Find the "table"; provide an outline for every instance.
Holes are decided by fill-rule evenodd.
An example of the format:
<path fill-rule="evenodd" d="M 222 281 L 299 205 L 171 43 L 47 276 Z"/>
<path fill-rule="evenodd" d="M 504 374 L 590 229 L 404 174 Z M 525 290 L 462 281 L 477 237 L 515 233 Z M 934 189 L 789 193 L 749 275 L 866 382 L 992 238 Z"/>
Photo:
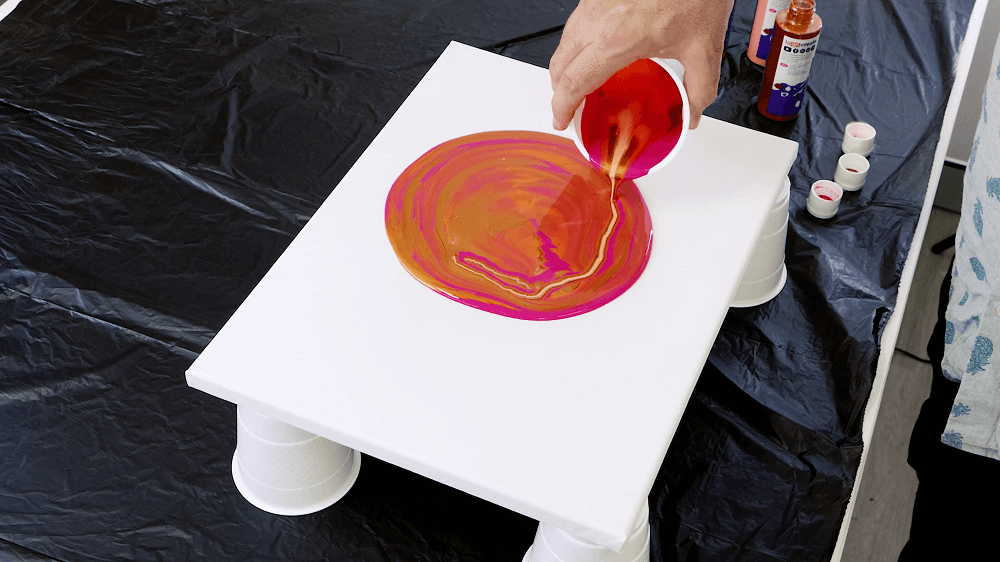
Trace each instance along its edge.
<path fill-rule="evenodd" d="M 630 536 L 764 221 L 796 155 L 796 143 L 709 119 L 690 135 L 677 157 L 663 170 L 637 182 L 653 216 L 654 244 L 647 271 L 627 293 L 605 307 L 578 317 L 549 322 L 527 322 L 487 314 L 447 301 L 415 282 L 399 265 L 384 234 L 383 209 L 389 186 L 410 161 L 442 141 L 480 130 L 549 130 L 547 71 L 453 43 L 236 313 L 186 373 L 190 386 L 470 493 L 616 551 Z"/>
<path fill-rule="evenodd" d="M 242 500 L 229 478 L 235 435 L 233 405 L 187 387 L 183 374 L 367 146 L 452 38 L 544 67 L 572 5 L 555 2 L 374 2 L 179 0 L 168 5 L 104 0 L 40 0 L 19 5 L 0 27 L 0 75 L 0 147 L 0 317 L 0 555 L 30 548 L 31 558 L 200 559 L 236 557 L 368 560 L 513 560 L 529 545 L 535 521 L 368 456 L 355 489 L 334 506 L 310 517 L 273 517 Z M 778 558 L 823 559 L 831 553 L 861 454 L 861 416 L 872 387 L 878 342 L 871 329 L 895 307 L 899 277 L 917 224 L 958 52 L 973 7 L 971 2 L 834 2 L 820 12 L 826 22 L 804 115 L 783 128 L 756 120 L 751 108 L 761 74 L 744 57 L 753 3 L 737 2 L 714 118 L 799 140 L 792 180 L 786 289 L 765 307 L 729 313 L 650 494 L 651 528 L 664 556 L 718 560 L 762 553 Z M 866 188 L 843 201 L 837 220 L 818 223 L 803 213 L 804 191 L 813 180 L 832 176 L 843 124 L 858 117 L 875 122 L 879 136 Z"/>

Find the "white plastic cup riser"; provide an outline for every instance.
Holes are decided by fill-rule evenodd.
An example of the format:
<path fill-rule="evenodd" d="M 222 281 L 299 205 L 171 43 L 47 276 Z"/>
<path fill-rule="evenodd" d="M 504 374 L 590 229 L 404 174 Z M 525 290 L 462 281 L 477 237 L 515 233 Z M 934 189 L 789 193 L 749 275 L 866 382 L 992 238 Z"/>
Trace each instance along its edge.
<path fill-rule="evenodd" d="M 579 544 L 572 548 L 567 548 L 567 544 L 556 538 L 556 534 L 539 530 L 536 534 L 535 540 L 524 562 L 649 562 L 649 544 L 648 529 L 642 541 L 635 541 L 628 543 L 622 551 L 618 553 L 596 546 Z"/>
<path fill-rule="evenodd" d="M 762 236 L 772 233 L 781 228 L 786 222 L 788 214 L 788 207 L 790 195 L 790 189 L 787 182 L 779 194 L 770 210 L 761 233 Z"/>
<path fill-rule="evenodd" d="M 742 275 L 740 283 L 730 305 L 737 307 L 756 306 L 770 300 L 780 289 L 784 282 L 784 254 L 788 223 L 788 207 L 790 195 L 790 181 L 787 177 L 783 183 L 783 187 L 769 213 L 764 226 Z"/>
<path fill-rule="evenodd" d="M 283 490 L 293 490 L 312 487 L 343 471 L 353 457 L 353 452 L 350 448 L 314 435 L 311 439 L 302 442 L 287 444 L 271 442 L 257 437 L 250 432 L 242 420 L 238 417 L 237 438 L 238 442 L 237 455 L 243 475 L 271 488 Z"/>
<path fill-rule="evenodd" d="M 237 417 L 238 423 L 242 423 L 248 431 L 256 437 L 270 442 L 291 444 L 305 441 L 314 438 L 314 434 L 270 417 L 253 410 L 238 406 L 237 411 Z"/>
<path fill-rule="evenodd" d="M 648 505 L 643 510 L 637 525 L 621 550 L 616 552 L 572 535 L 560 529 L 540 522 L 532 545 L 524 557 L 523 562 L 648 562 L 650 538 L 648 520 Z"/>
<path fill-rule="evenodd" d="M 327 506 L 314 506 L 318 498 L 327 498 L 336 493 L 343 488 L 349 476 L 348 471 L 343 470 L 335 474 L 330 475 L 326 479 L 311 486 L 295 489 L 286 489 L 269 486 L 248 475 L 240 464 L 242 484 L 246 489 L 247 499 L 267 511 L 283 515 L 297 515 L 312 512 Z M 313 506 L 311 509 L 302 509 L 306 506 Z M 334 503 L 329 500 L 326 504 Z"/>
<path fill-rule="evenodd" d="M 772 275 L 775 270 L 779 270 L 784 261 L 785 238 L 787 233 L 788 217 L 788 207 L 790 192 L 790 182 L 786 179 L 783 187 L 769 213 L 741 279 L 741 285 L 745 282 L 754 282 Z"/>
<path fill-rule="evenodd" d="M 846 126 L 842 144 L 842 151 L 845 153 L 856 153 L 867 157 L 872 151 L 876 134 L 876 130 L 870 124 L 863 122 L 851 122 Z"/>
<path fill-rule="evenodd" d="M 839 185 L 846 191 L 855 191 L 859 189 L 864 185 L 870 164 L 864 156 L 854 153 L 849 153 L 843 155 L 839 158 L 834 180 Z"/>
<path fill-rule="evenodd" d="M 752 303 L 763 304 L 765 298 L 776 291 L 776 287 L 781 282 L 784 263 L 782 262 L 776 270 L 770 275 L 764 278 L 754 281 L 742 281 L 733 300 L 736 303 Z M 740 304 L 736 306 L 748 306 L 745 304 Z"/>
<path fill-rule="evenodd" d="M 667 165 L 680 150 L 689 132 L 690 120 L 690 105 L 683 83 L 684 68 L 678 61 L 672 59 L 650 58 L 665 70 L 675 83 L 682 99 L 682 109 L 683 123 L 681 133 L 675 146 L 660 162 L 651 167 L 647 175 L 653 174 Z M 574 142 L 584 158 L 590 161 L 590 156 L 582 140 L 582 116 L 585 104 L 585 100 L 578 107 L 574 115 L 571 126 Z"/>
<path fill-rule="evenodd" d="M 763 279 L 772 278 L 776 273 L 780 273 L 780 269 L 784 263 L 784 254 L 787 232 L 788 217 L 786 213 L 783 225 L 776 231 L 759 238 L 756 246 L 751 256 L 741 279 L 741 288 L 743 283 L 753 283 Z M 772 287 L 767 287 L 766 294 Z"/>

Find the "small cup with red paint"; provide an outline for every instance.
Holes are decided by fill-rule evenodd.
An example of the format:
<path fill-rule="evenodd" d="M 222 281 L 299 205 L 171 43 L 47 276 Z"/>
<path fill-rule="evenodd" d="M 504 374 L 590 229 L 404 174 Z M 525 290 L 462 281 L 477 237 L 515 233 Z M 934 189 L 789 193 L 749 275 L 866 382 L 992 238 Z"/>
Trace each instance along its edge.
<path fill-rule="evenodd" d="M 855 153 L 849 153 L 841 156 L 838 161 L 838 165 L 834 177 L 834 181 L 841 186 L 844 191 L 857 191 L 864 185 L 870 165 L 867 159 L 859 154 Z"/>
<path fill-rule="evenodd" d="M 609 172 L 618 141 L 623 143 L 619 166 L 625 170 L 622 179 L 634 179 L 661 170 L 676 154 L 687 136 L 690 123 L 690 106 L 683 84 L 683 68 L 678 61 L 656 58 L 637 60 L 615 74 L 599 88 L 587 96 L 574 115 L 572 128 L 575 133 L 574 141 L 581 152 L 595 167 Z"/>
<path fill-rule="evenodd" d="M 842 143 L 842 150 L 845 154 L 850 153 L 855 153 L 866 157 L 872 153 L 876 132 L 875 128 L 868 123 L 861 121 L 850 122 L 846 127 Z"/>
<path fill-rule="evenodd" d="M 836 214 L 839 208 L 839 204 L 843 195 L 843 189 L 836 182 L 828 180 L 818 180 L 812 184 L 807 201 L 807 209 L 814 217 L 822 219 L 828 219 Z"/>

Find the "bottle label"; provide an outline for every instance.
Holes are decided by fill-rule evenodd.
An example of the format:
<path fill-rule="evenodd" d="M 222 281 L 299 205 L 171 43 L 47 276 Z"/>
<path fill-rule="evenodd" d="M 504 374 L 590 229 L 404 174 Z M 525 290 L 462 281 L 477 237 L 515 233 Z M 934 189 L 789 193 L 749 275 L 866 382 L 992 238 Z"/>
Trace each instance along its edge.
<path fill-rule="evenodd" d="M 794 116 L 800 111 L 805 91 L 808 76 L 814 56 L 819 37 L 805 39 L 783 38 L 782 47 L 775 65 L 775 72 L 771 86 L 771 93 L 767 107 L 767 113 L 778 116 Z"/>
<path fill-rule="evenodd" d="M 766 60 L 769 54 L 775 21 L 777 13 L 790 5 L 791 0 L 767 0 L 767 8 L 764 14 L 763 25 L 759 39 L 756 56 L 760 59 Z"/>

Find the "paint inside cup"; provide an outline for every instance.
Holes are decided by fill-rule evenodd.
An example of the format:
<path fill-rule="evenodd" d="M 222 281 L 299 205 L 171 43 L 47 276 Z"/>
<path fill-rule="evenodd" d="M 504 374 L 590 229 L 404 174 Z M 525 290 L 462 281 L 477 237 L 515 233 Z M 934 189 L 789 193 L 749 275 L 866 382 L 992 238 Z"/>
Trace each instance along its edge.
<path fill-rule="evenodd" d="M 639 59 L 621 70 L 595 91 L 587 96 L 582 111 L 580 136 L 590 162 L 601 169 L 605 174 L 618 180 L 627 180 L 645 176 L 672 153 L 678 145 L 686 128 L 683 94 L 675 81 L 663 66 L 650 59 Z"/>
<path fill-rule="evenodd" d="M 874 128 L 863 122 L 855 122 L 848 125 L 848 132 L 853 137 L 860 140 L 866 140 L 874 137 Z"/>
<path fill-rule="evenodd" d="M 824 186 L 818 186 L 814 187 L 814 191 L 819 198 L 828 201 L 836 201 L 841 197 L 841 193 L 830 187 Z"/>

